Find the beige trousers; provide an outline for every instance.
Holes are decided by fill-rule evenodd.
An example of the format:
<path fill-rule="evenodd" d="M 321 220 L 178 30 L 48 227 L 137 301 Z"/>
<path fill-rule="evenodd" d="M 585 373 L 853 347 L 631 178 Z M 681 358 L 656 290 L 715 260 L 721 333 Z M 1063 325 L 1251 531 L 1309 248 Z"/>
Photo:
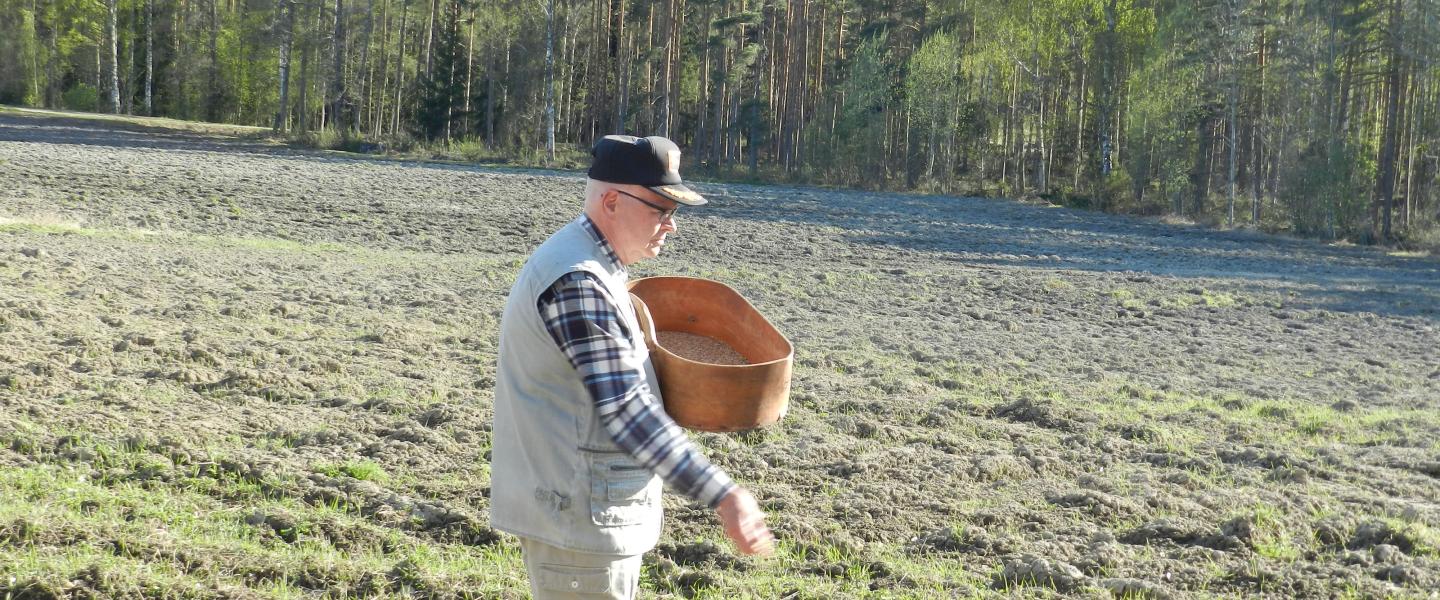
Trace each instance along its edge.
<path fill-rule="evenodd" d="M 637 594 L 643 555 L 630 556 L 599 554 L 571 551 L 522 537 L 520 541 L 533 598 L 537 600 L 632 600 Z"/>

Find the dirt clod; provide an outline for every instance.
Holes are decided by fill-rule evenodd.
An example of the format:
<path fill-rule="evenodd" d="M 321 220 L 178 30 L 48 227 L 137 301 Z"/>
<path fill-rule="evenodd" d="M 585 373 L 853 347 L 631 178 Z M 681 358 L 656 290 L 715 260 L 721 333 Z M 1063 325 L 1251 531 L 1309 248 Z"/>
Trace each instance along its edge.
<path fill-rule="evenodd" d="M 996 576 L 995 587 L 1004 587 L 1011 585 L 1033 585 L 1053 588 L 1063 593 L 1087 582 L 1088 578 L 1076 567 L 1066 562 L 1042 558 L 1031 555 L 1025 555 L 1017 559 L 1006 561 L 1002 571 Z"/>
<path fill-rule="evenodd" d="M 1143 580 L 1124 578 L 1106 578 L 1098 581 L 1098 585 L 1111 593 L 1112 597 L 1119 599 L 1148 600 L 1168 600 L 1174 596 L 1163 586 Z"/>
<path fill-rule="evenodd" d="M 1389 522 L 1376 520 L 1362 523 L 1357 526 L 1347 545 L 1349 549 L 1363 549 L 1386 545 L 1393 547 L 1406 554 L 1412 553 L 1416 546 L 1416 541 L 1410 532 L 1394 528 Z"/>

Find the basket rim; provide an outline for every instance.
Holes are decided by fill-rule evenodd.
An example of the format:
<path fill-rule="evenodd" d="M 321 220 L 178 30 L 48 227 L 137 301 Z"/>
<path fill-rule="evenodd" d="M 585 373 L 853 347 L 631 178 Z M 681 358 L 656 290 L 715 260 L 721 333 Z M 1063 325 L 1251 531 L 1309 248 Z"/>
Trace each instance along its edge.
<path fill-rule="evenodd" d="M 729 286 L 719 281 L 696 277 L 667 275 L 637 278 L 626 283 L 626 288 L 630 295 L 633 303 L 638 302 L 643 309 L 644 318 L 641 324 L 642 334 L 654 343 L 654 349 L 660 350 L 665 356 L 700 365 L 730 369 L 742 369 L 769 366 L 793 361 L 795 350 L 794 343 L 743 295 Z M 783 356 L 763 362 L 742 364 L 738 365 L 713 363 L 695 360 L 678 355 L 661 345 L 658 340 L 658 333 L 649 314 L 648 304 L 632 290 L 643 281 L 668 280 L 685 280 L 698 281 L 722 287 L 737 297 L 767 325 L 776 333 L 785 344 L 787 351 Z M 637 309 L 637 316 L 643 313 Z"/>

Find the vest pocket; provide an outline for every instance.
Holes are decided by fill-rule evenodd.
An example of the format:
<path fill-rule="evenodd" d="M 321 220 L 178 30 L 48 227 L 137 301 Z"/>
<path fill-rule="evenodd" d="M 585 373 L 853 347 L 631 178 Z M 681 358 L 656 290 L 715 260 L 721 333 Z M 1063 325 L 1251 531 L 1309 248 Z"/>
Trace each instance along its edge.
<path fill-rule="evenodd" d="M 621 526 L 638 524 L 653 518 L 657 485 L 652 485 L 657 478 L 653 474 L 624 453 L 610 453 L 586 452 L 590 467 L 590 502 L 592 522 L 598 526 Z"/>

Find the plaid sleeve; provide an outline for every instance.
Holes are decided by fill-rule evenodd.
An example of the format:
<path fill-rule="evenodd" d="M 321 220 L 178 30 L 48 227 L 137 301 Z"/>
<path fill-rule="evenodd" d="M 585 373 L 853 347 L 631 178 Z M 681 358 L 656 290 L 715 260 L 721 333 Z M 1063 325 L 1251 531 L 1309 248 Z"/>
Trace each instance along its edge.
<path fill-rule="evenodd" d="M 645 380 L 642 357 L 620 318 L 614 303 L 594 276 L 585 272 L 572 272 L 561 277 L 538 299 L 537 307 L 549 333 L 580 374 L 591 396 L 603 425 L 615 444 L 660 477 L 672 488 L 713 509 L 735 485 L 726 473 L 709 461 L 665 412 Z"/>

